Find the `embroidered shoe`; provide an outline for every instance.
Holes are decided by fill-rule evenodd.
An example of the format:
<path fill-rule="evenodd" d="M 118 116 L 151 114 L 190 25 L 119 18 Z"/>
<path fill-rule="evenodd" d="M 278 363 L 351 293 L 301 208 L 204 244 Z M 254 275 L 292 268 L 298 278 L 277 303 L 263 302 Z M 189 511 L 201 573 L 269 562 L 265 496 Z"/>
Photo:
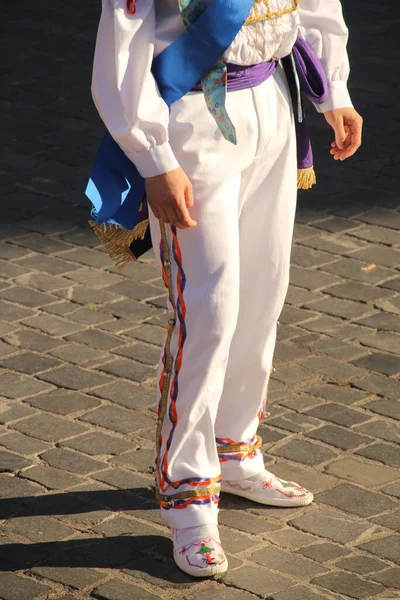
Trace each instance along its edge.
<path fill-rule="evenodd" d="M 313 494 L 309 491 L 296 483 L 283 480 L 266 470 L 252 477 L 246 479 L 231 481 L 222 481 L 221 486 L 221 491 L 247 498 L 261 504 L 273 506 L 286 507 L 298 507 L 310 504 L 313 500 Z"/>
<path fill-rule="evenodd" d="M 220 542 L 217 525 L 206 525 L 184 529 L 173 529 L 174 560 L 179 568 L 184 572 L 194 577 L 210 577 L 222 574 L 226 572 L 228 568 L 228 562 Z"/>

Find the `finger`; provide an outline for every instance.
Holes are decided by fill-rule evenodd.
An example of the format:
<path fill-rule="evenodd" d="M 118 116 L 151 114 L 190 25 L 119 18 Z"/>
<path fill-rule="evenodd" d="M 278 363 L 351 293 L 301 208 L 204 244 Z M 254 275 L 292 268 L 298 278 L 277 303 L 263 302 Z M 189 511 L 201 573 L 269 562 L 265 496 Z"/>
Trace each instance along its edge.
<path fill-rule="evenodd" d="M 159 218 L 162 222 L 168 224 L 170 223 L 170 217 L 167 210 L 164 207 L 159 210 L 160 215 Z"/>
<path fill-rule="evenodd" d="M 192 219 L 191 218 L 188 210 L 185 205 L 181 206 L 182 205 L 178 205 L 175 207 L 175 211 L 177 215 L 178 219 L 178 221 L 182 226 L 187 227 L 192 227 L 198 224 Z"/>
<path fill-rule="evenodd" d="M 171 209 L 171 215 L 173 212 L 173 221 L 171 221 L 173 225 L 180 229 L 186 229 L 190 227 L 190 225 L 186 223 L 184 219 L 183 220 L 181 212 L 179 208 L 180 207 L 174 207 L 172 208 Z"/>
<path fill-rule="evenodd" d="M 344 151 L 337 148 L 333 148 L 330 150 L 330 154 L 334 156 L 339 155 Z"/>
<path fill-rule="evenodd" d="M 332 153 L 331 152 L 332 157 L 336 160 L 340 160 L 341 156 L 342 156 L 342 152 L 340 151 Z"/>
<path fill-rule="evenodd" d="M 166 210 L 168 221 L 169 224 L 177 226 L 181 223 L 173 205 L 168 205 L 165 210 Z"/>
<path fill-rule="evenodd" d="M 354 155 L 358 149 L 359 147 L 359 145 L 352 145 L 341 155 L 340 160 L 344 160 Z"/>
<path fill-rule="evenodd" d="M 359 146 L 357 145 L 352 145 L 347 149 L 342 152 L 338 157 L 340 160 L 344 160 L 354 155 L 356 151 L 357 151 Z"/>
<path fill-rule="evenodd" d="M 340 117 L 335 120 L 333 126 L 335 134 L 335 141 L 338 148 L 341 149 L 344 147 L 344 143 L 347 137 L 344 125 L 344 121 L 343 117 Z"/>
<path fill-rule="evenodd" d="M 185 198 L 186 206 L 188 209 L 192 207 L 193 207 L 194 204 L 193 189 L 191 185 L 187 187 L 185 193 Z"/>
<path fill-rule="evenodd" d="M 362 140 L 362 122 L 361 120 L 359 121 L 355 121 L 351 124 L 350 128 L 352 136 L 352 141 L 357 144 L 358 144 L 358 147 L 361 146 Z"/>
<path fill-rule="evenodd" d="M 344 160 L 354 155 L 361 145 L 361 138 L 360 133 L 362 132 L 358 132 L 352 135 L 352 136 L 350 145 L 344 150 L 341 156 L 341 160 Z"/>

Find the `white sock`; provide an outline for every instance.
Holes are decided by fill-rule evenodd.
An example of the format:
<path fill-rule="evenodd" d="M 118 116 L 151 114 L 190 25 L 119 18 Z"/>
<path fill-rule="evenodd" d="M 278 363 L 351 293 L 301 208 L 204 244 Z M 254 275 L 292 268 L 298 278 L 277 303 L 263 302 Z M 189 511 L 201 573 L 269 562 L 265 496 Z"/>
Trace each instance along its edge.
<path fill-rule="evenodd" d="M 219 539 L 218 525 L 212 524 L 207 524 L 203 525 L 180 529 L 173 529 L 174 538 L 174 542 L 179 546 L 183 546 L 195 540 L 200 539 L 206 537 L 211 537 L 216 538 L 218 541 Z"/>

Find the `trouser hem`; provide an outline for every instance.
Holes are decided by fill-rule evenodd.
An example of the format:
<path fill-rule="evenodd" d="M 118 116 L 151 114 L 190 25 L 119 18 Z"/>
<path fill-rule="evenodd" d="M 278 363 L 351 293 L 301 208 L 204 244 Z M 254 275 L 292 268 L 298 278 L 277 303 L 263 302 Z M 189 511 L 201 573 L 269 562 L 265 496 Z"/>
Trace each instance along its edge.
<path fill-rule="evenodd" d="M 208 524 L 218 525 L 218 507 L 214 505 L 209 507 L 205 506 L 196 507 L 198 506 L 189 506 L 181 510 L 172 508 L 168 510 L 160 508 L 162 518 L 169 527 L 176 529 L 200 526 Z"/>
<path fill-rule="evenodd" d="M 221 464 L 222 483 L 225 480 L 235 480 L 246 479 L 264 471 L 264 460 L 261 452 L 259 455 L 253 458 L 246 459 L 241 462 L 233 460 L 222 463 Z"/>

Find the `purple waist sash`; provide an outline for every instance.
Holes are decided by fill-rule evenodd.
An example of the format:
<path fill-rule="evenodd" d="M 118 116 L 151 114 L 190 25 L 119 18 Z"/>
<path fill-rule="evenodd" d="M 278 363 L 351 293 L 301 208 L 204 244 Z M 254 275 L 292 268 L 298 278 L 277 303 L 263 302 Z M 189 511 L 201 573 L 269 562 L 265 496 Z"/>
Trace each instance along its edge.
<path fill-rule="evenodd" d="M 294 111 L 297 142 L 297 153 L 298 169 L 302 170 L 311 168 L 313 163 L 312 150 L 305 121 L 300 92 L 304 93 L 313 103 L 320 104 L 326 100 L 328 92 L 328 84 L 320 61 L 307 42 L 298 37 L 291 54 L 283 58 L 282 62 L 288 81 Z M 257 86 L 272 76 L 278 63 L 274 60 L 249 66 L 242 66 L 229 63 L 227 67 L 227 86 L 228 92 L 246 89 Z M 191 91 L 202 91 L 202 86 L 199 82 Z"/>
<path fill-rule="evenodd" d="M 257 86 L 267 80 L 273 73 L 276 67 L 276 61 L 270 61 L 248 66 L 243 66 L 230 63 L 227 64 L 227 86 L 228 92 L 246 89 Z M 202 86 L 200 82 L 190 90 L 193 91 L 202 91 Z"/>

